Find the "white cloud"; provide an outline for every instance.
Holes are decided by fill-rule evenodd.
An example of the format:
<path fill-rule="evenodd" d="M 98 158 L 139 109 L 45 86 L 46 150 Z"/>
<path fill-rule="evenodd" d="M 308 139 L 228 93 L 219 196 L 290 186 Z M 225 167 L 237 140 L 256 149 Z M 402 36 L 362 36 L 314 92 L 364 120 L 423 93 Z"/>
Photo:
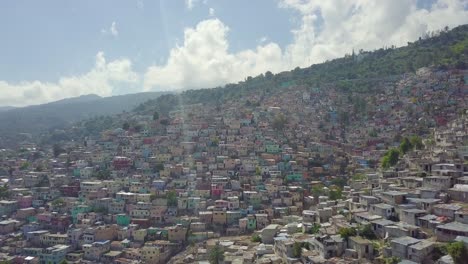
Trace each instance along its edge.
<path fill-rule="evenodd" d="M 94 67 L 88 72 L 82 75 L 65 77 L 60 78 L 57 82 L 47 82 L 35 81 L 15 83 L 9 83 L 4 81 L 0 81 L 0 105 L 22 106 L 35 104 L 39 104 L 87 94 L 96 94 L 102 96 L 111 96 L 114 88 L 120 85 L 137 85 L 139 82 L 139 75 L 133 71 L 131 62 L 127 59 L 122 59 L 106 62 L 103 52 L 97 53 Z"/>
<path fill-rule="evenodd" d="M 348 1 L 344 0 L 323 1 L 282 0 L 279 6 L 296 10 L 302 15 L 302 21 L 299 31 L 293 31 L 294 37 L 294 42 L 286 48 L 286 55 L 290 60 L 291 65 L 305 66 L 310 64 L 300 58 L 307 58 L 314 63 L 337 57 L 350 52 L 353 48 L 357 50 L 361 49 L 368 50 L 393 45 L 400 46 L 416 39 L 427 31 L 440 29 L 446 26 L 454 27 L 468 22 L 467 1 L 447 0 L 438 0 L 428 9 L 418 9 L 415 0 L 383 0 L 379 1 L 367 0 Z M 319 27 L 315 20 L 319 15 L 323 20 L 323 24 Z"/>
<path fill-rule="evenodd" d="M 114 37 L 118 36 L 119 33 L 116 27 L 116 23 L 117 22 L 113 21 L 110 28 L 110 32 Z"/>
<path fill-rule="evenodd" d="M 215 9 L 213 8 L 209 8 L 209 14 L 210 16 L 214 16 L 215 14 Z"/>
<path fill-rule="evenodd" d="M 271 43 L 263 46 L 259 46 L 254 50 L 247 50 L 234 54 L 228 53 L 228 43 L 226 37 L 229 28 L 217 19 L 211 19 L 200 22 L 195 28 L 189 28 L 184 31 L 184 42 L 182 46 L 178 46 L 170 51 L 169 59 L 165 65 L 161 66 L 153 66 L 149 67 L 145 75 L 144 87 L 146 91 L 156 87 L 165 89 L 211 87 L 228 82 L 237 81 L 249 75 L 259 73 L 272 66 L 274 70 L 280 70 L 273 65 L 268 65 L 269 61 L 273 60 L 277 61 L 281 59 L 281 49 L 277 44 Z"/>
<path fill-rule="evenodd" d="M 198 1 L 199 0 L 185 0 L 185 2 L 186 8 L 190 10 L 193 9 L 193 8 Z"/>
<path fill-rule="evenodd" d="M 116 22 L 114 20 L 111 24 L 110 28 L 108 29 L 101 29 L 101 34 L 105 35 L 109 34 L 115 37 L 117 37 L 119 35 L 119 31 L 118 31 Z"/>
<path fill-rule="evenodd" d="M 185 7 L 190 10 L 192 10 L 195 6 L 196 5 L 200 3 L 204 4 L 202 5 L 206 5 L 208 4 L 208 0 L 202 0 L 204 1 L 196 0 L 185 0 Z"/>
<path fill-rule="evenodd" d="M 354 1 L 342 0 L 315 1 L 311 0 L 281 0 L 279 7 L 296 10 L 300 17 L 297 27 L 292 30 L 293 42 L 282 49 L 274 42 L 262 42 L 254 49 L 245 50 L 235 53 L 230 53 L 227 39 L 228 27 L 219 20 L 213 18 L 202 21 L 194 28 L 186 28 L 184 34 L 184 43 L 171 49 L 169 57 L 165 63 L 149 67 L 144 78 L 144 90 L 212 87 L 242 80 L 247 76 L 253 76 L 268 71 L 277 72 L 291 69 L 297 66 L 303 67 L 315 63 L 342 56 L 354 49 L 370 50 L 394 44 L 400 46 L 416 39 L 427 31 L 440 29 L 446 26 L 453 27 L 468 22 L 467 0 L 437 0 L 427 9 L 417 9 L 416 0 L 358 0 Z M 188 7 L 193 7 L 194 1 L 186 1 Z"/>

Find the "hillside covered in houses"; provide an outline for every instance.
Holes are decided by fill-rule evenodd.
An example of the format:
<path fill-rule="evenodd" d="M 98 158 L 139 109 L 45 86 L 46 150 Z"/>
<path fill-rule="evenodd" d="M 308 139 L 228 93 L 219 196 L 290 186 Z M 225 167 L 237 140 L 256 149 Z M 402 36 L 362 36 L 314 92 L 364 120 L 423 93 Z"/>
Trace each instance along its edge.
<path fill-rule="evenodd" d="M 18 147 L 0 150 L 0 174 L 3 185 L 0 189 L 0 259 L 13 263 L 383 263 L 465 263 L 468 247 L 468 25 L 433 33 L 403 47 L 388 47 L 373 51 L 354 51 L 344 57 L 323 63 L 276 74 L 270 72 L 221 87 L 166 94 L 140 104 L 130 111 L 78 121 L 54 134 L 47 132 L 17 143 Z"/>

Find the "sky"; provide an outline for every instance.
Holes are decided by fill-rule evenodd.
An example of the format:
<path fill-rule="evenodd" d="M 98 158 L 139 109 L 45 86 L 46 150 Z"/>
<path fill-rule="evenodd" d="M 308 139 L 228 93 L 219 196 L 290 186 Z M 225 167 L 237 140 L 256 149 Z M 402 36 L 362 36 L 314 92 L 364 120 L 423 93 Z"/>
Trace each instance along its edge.
<path fill-rule="evenodd" d="M 107 96 L 148 91 L 165 91 L 183 89 L 210 88 L 244 80 L 248 76 L 255 76 L 268 71 L 275 73 L 299 67 L 305 67 L 341 56 L 354 50 L 372 50 L 391 45 L 402 46 L 429 31 L 441 29 L 447 25 L 451 28 L 468 23 L 468 0 L 260 0 L 136 0 L 132 1 L 116 0 L 88 0 L 72 1 L 52 0 L 34 1 L 0 1 L 0 106 L 22 106 L 46 103 L 66 98 L 89 94 Z"/>

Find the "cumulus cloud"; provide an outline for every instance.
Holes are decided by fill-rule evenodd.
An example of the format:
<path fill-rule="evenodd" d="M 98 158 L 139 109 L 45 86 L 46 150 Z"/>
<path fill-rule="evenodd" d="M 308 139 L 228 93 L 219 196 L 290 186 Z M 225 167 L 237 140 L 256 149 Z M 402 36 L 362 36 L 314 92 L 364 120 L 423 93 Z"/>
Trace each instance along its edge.
<path fill-rule="evenodd" d="M 281 0 L 279 4 L 280 8 L 288 8 L 296 11 L 300 18 L 298 24 L 291 32 L 294 40 L 284 48 L 273 42 L 260 42 L 256 48 L 244 50 L 236 53 L 229 53 L 227 37 L 230 28 L 218 19 L 212 18 L 200 22 L 193 28 L 185 28 L 183 44 L 172 48 L 166 63 L 149 67 L 145 74 L 144 83 L 144 90 L 211 87 L 242 80 L 247 76 L 253 76 L 268 71 L 277 72 L 291 69 L 298 66 L 303 67 L 341 56 L 354 50 L 370 50 L 387 45 L 400 46 L 419 37 L 428 31 L 440 29 L 446 26 L 453 27 L 468 22 L 467 0 L 437 0 L 427 8 L 418 8 L 416 0 L 384 0 L 380 1 L 368 0 L 358 0 L 354 1 L 342 0 L 316 1 L 310 0 Z M 187 7 L 193 7 L 194 1 L 186 0 Z"/>
<path fill-rule="evenodd" d="M 274 65 L 267 65 L 271 61 L 277 61 L 281 60 L 281 49 L 277 44 L 271 43 L 261 46 L 257 46 L 256 50 L 247 50 L 234 54 L 228 52 L 229 45 L 227 39 L 227 34 L 230 29 L 218 19 L 209 19 L 201 22 L 194 28 L 189 28 L 184 31 L 184 42 L 182 46 L 177 46 L 170 51 L 169 58 L 166 64 L 161 66 L 153 66 L 149 67 L 145 75 L 144 86 L 146 91 L 157 87 L 168 89 L 210 87 L 227 82 L 236 81 L 248 75 L 261 72 L 265 69 L 273 66 L 273 70 L 280 70 Z"/>
<path fill-rule="evenodd" d="M 301 62 L 301 58 L 309 58 L 311 62 L 318 62 L 337 57 L 350 52 L 352 48 L 368 50 L 379 48 L 385 45 L 392 45 L 400 46 L 415 39 L 428 31 L 437 30 L 447 26 L 453 27 L 468 22 L 467 1 L 449 0 L 437 0 L 427 9 L 418 8 L 415 0 L 401 0 L 397 1 L 391 0 L 378 1 L 366 0 L 348 1 L 344 0 L 320 1 L 284 0 L 280 2 L 280 7 L 296 9 L 302 16 L 302 22 L 298 31 L 293 31 L 295 42 L 287 47 L 286 52 L 293 65 L 305 66 L 309 63 Z M 324 22 L 319 26 L 316 20 L 318 16 Z"/>
<path fill-rule="evenodd" d="M 215 9 L 213 8 L 209 8 L 209 14 L 210 16 L 214 16 L 215 14 Z"/>
<path fill-rule="evenodd" d="M 103 51 L 96 54 L 94 67 L 88 72 L 82 75 L 65 77 L 60 78 L 57 82 L 47 82 L 35 81 L 15 83 L 9 83 L 4 81 L 0 81 L 0 105 L 22 106 L 35 104 L 39 104 L 87 94 L 96 94 L 102 96 L 111 96 L 115 86 L 122 85 L 127 85 L 131 84 L 136 85 L 139 83 L 139 75 L 133 71 L 131 62 L 127 59 L 122 59 L 106 62 Z"/>

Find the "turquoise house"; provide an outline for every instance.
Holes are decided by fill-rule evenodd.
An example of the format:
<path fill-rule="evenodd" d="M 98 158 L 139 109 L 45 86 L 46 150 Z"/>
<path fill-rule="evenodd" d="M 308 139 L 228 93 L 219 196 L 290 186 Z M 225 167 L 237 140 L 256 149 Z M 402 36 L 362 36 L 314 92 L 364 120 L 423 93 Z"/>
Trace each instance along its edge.
<path fill-rule="evenodd" d="M 255 216 L 252 215 L 248 215 L 247 218 L 247 229 L 250 230 L 254 230 L 256 229 L 256 225 L 257 225 Z"/>
<path fill-rule="evenodd" d="M 265 186 L 263 184 L 259 184 L 255 186 L 255 190 L 258 191 L 265 190 Z"/>
<path fill-rule="evenodd" d="M 80 213 L 86 213 L 91 211 L 91 207 L 90 207 L 87 205 L 79 205 L 74 207 L 73 207 L 71 211 L 71 215 L 73 220 L 73 223 L 76 223 L 77 219 L 77 215 Z"/>
<path fill-rule="evenodd" d="M 188 197 L 187 204 L 187 209 L 190 210 L 198 209 L 199 207 L 200 201 L 201 203 L 201 198 L 199 197 Z"/>
<path fill-rule="evenodd" d="M 278 168 L 278 170 L 282 171 L 282 172 L 291 170 L 291 164 L 288 162 L 289 163 L 281 162 L 277 164 Z"/>
<path fill-rule="evenodd" d="M 118 225 L 123 226 L 128 226 L 130 224 L 131 220 L 131 219 L 128 215 L 124 214 L 118 214 L 116 217 L 116 221 Z"/>
<path fill-rule="evenodd" d="M 286 175 L 286 178 L 288 182 L 297 182 L 302 181 L 303 177 L 303 175 L 299 173 L 294 173 Z"/>
<path fill-rule="evenodd" d="M 266 144 L 266 152 L 269 153 L 276 154 L 274 153 L 279 153 L 281 150 L 280 146 L 277 144 Z"/>
<path fill-rule="evenodd" d="M 293 155 L 289 154 L 286 153 L 282 155 L 282 160 L 286 162 L 290 161 L 292 157 L 292 156 Z"/>

